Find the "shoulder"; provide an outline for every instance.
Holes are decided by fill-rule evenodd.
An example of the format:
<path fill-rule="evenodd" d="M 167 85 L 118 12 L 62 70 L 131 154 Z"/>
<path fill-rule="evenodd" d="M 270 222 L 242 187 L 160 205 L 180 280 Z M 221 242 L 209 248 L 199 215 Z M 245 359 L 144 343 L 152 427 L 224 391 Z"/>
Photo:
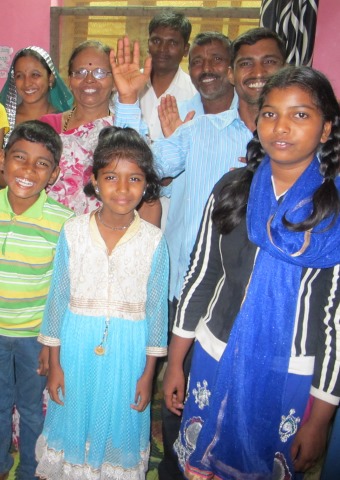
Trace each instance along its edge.
<path fill-rule="evenodd" d="M 71 218 L 66 222 L 64 227 L 66 232 L 71 234 L 71 233 L 75 232 L 75 233 L 79 232 L 79 234 L 89 227 L 90 215 L 91 215 L 89 212 L 88 214 L 78 215 L 79 216 L 74 216 Z"/>
<path fill-rule="evenodd" d="M 165 241 L 163 234 L 161 230 L 161 229 L 146 221 L 141 218 L 140 219 L 140 233 L 147 243 L 152 243 L 156 249 L 159 243 Z"/>
<path fill-rule="evenodd" d="M 53 127 L 56 131 L 56 132 L 60 134 L 62 130 L 62 113 L 51 113 L 53 114 L 48 114 L 41 117 L 40 120 L 41 121 L 48 124 Z"/>
<path fill-rule="evenodd" d="M 64 221 L 74 216 L 74 212 L 70 209 L 47 195 L 44 204 L 43 210 L 43 214 L 44 216 L 48 216 L 59 217 L 61 221 L 64 220 Z"/>
<path fill-rule="evenodd" d="M 178 84 L 183 88 L 192 96 L 196 93 L 197 93 L 197 91 L 192 82 L 190 77 L 187 73 L 183 71 L 181 67 L 179 67 L 176 77 L 177 77 L 177 81 L 176 83 Z"/>
<path fill-rule="evenodd" d="M 221 178 L 215 185 L 212 192 L 215 196 L 218 196 L 222 189 L 227 185 L 229 185 L 235 182 L 239 181 L 244 172 L 246 167 L 241 167 L 230 171 L 221 177 Z"/>
<path fill-rule="evenodd" d="M 44 209 L 48 211 L 60 212 L 60 213 L 66 215 L 64 216 L 70 218 L 74 216 L 74 212 L 69 208 L 64 205 L 63 205 L 47 195 L 46 196 L 46 197 L 44 205 Z"/>

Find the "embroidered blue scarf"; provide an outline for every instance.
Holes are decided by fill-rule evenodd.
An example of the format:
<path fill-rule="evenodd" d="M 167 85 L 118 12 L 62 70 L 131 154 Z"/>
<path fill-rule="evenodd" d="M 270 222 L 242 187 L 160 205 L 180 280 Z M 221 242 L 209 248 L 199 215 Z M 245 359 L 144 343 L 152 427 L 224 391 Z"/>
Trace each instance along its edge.
<path fill-rule="evenodd" d="M 289 231 L 282 223 L 283 215 L 291 222 L 296 223 L 306 219 L 312 211 L 311 197 L 324 179 L 319 172 L 319 162 L 316 157 L 306 170 L 285 195 L 280 204 L 275 198 L 271 178 L 272 172 L 268 157 L 261 162 L 252 182 L 247 211 L 247 224 L 249 239 L 260 247 L 245 298 L 230 335 L 227 346 L 219 364 L 216 382 L 214 386 L 208 419 L 204 424 L 198 439 L 196 449 L 189 459 L 191 471 L 199 471 L 203 478 L 212 478 L 212 473 L 224 479 L 270 479 L 281 416 L 281 404 L 287 376 L 302 268 L 325 268 L 335 266 L 340 260 L 340 218 L 328 229 L 332 219 L 326 219 L 309 233 Z M 336 183 L 339 190 L 339 176 Z"/>

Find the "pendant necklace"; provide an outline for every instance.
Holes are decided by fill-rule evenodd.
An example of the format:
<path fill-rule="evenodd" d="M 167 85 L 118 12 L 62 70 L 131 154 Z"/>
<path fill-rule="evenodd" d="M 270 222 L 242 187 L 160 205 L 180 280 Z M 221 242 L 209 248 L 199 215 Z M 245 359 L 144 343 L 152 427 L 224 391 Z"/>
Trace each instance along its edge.
<path fill-rule="evenodd" d="M 105 321 L 105 327 L 102 339 L 99 345 L 97 345 L 94 349 L 95 354 L 99 356 L 101 356 L 105 354 L 105 345 L 108 333 L 108 329 L 110 320 L 108 316 Z"/>
<path fill-rule="evenodd" d="M 120 231 L 125 230 L 129 228 L 133 222 L 135 218 L 135 214 L 133 217 L 131 221 L 127 225 L 118 227 L 113 227 L 107 224 L 103 221 L 101 216 L 102 208 L 100 208 L 97 213 L 97 217 L 100 223 L 106 227 L 114 231 Z"/>
<path fill-rule="evenodd" d="M 108 330 L 110 321 L 109 315 L 105 321 L 105 327 L 102 339 L 100 343 L 94 349 L 95 354 L 99 356 L 101 356 L 105 354 L 105 346 L 108 334 Z M 109 225 L 108 225 L 102 220 L 101 215 L 102 208 L 100 208 L 97 213 L 97 217 L 100 223 L 105 226 L 105 227 L 115 231 L 119 231 L 126 230 L 133 222 L 135 218 L 135 214 L 132 219 L 129 223 L 128 225 L 119 227 L 113 227 Z"/>

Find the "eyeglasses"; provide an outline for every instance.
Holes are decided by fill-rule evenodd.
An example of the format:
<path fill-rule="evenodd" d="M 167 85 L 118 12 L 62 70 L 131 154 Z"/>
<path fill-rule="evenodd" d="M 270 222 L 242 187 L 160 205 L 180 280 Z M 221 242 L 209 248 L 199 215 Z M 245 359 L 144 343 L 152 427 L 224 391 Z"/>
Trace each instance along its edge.
<path fill-rule="evenodd" d="M 95 79 L 100 80 L 105 78 L 108 76 L 112 75 L 112 73 L 101 68 L 97 68 L 93 70 L 88 70 L 85 68 L 81 68 L 81 69 L 74 71 L 71 72 L 71 76 L 77 79 L 84 79 L 89 75 L 87 74 L 92 74 L 92 75 Z"/>

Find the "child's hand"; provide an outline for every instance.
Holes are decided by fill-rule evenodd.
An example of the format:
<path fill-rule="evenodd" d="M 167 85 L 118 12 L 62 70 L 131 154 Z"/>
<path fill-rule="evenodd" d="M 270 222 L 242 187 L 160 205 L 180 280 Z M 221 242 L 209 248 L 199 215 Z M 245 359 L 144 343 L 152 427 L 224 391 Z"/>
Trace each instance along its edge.
<path fill-rule="evenodd" d="M 151 398 L 152 388 L 152 376 L 143 374 L 140 378 L 137 383 L 136 387 L 135 400 L 134 398 L 135 404 L 130 405 L 132 409 L 140 412 L 144 411 L 150 402 Z"/>
<path fill-rule="evenodd" d="M 55 402 L 60 405 L 64 405 L 59 396 L 60 389 L 64 398 L 65 393 L 64 384 L 64 374 L 62 369 L 60 365 L 50 366 L 50 367 L 47 384 L 47 389 L 49 393 L 51 399 Z"/>
<path fill-rule="evenodd" d="M 145 61 L 143 72 L 140 69 L 140 51 L 138 42 L 134 42 L 132 59 L 131 60 L 130 41 L 126 35 L 123 39 L 119 39 L 117 45 L 117 52 L 116 55 L 113 49 L 110 54 L 110 62 L 115 86 L 118 92 L 119 102 L 127 104 L 132 104 L 136 102 L 141 91 L 144 87 L 150 77 L 151 71 L 151 57 L 147 57 Z"/>
<path fill-rule="evenodd" d="M 183 370 L 175 367 L 168 366 L 164 375 L 163 386 L 164 396 L 166 407 L 173 413 L 180 416 L 184 407 L 185 385 L 185 378 Z"/>
<path fill-rule="evenodd" d="M 189 121 L 195 116 L 195 111 L 188 112 L 183 123 L 179 115 L 176 99 L 175 96 L 167 95 L 161 98 L 160 106 L 159 104 L 158 109 L 158 114 L 164 137 L 166 138 L 172 135 L 175 130 L 184 123 Z"/>
<path fill-rule="evenodd" d="M 49 367 L 49 347 L 44 345 L 41 350 L 39 356 L 38 360 L 39 362 L 39 366 L 37 370 L 37 373 L 42 376 L 47 375 L 48 375 Z"/>
<path fill-rule="evenodd" d="M 304 472 L 314 466 L 322 456 L 325 450 L 327 438 L 328 438 L 328 426 L 323 427 L 319 424 L 316 424 L 311 421 L 307 421 L 298 431 L 292 444 L 291 450 L 291 454 L 293 461 L 295 471 L 300 472 Z"/>

